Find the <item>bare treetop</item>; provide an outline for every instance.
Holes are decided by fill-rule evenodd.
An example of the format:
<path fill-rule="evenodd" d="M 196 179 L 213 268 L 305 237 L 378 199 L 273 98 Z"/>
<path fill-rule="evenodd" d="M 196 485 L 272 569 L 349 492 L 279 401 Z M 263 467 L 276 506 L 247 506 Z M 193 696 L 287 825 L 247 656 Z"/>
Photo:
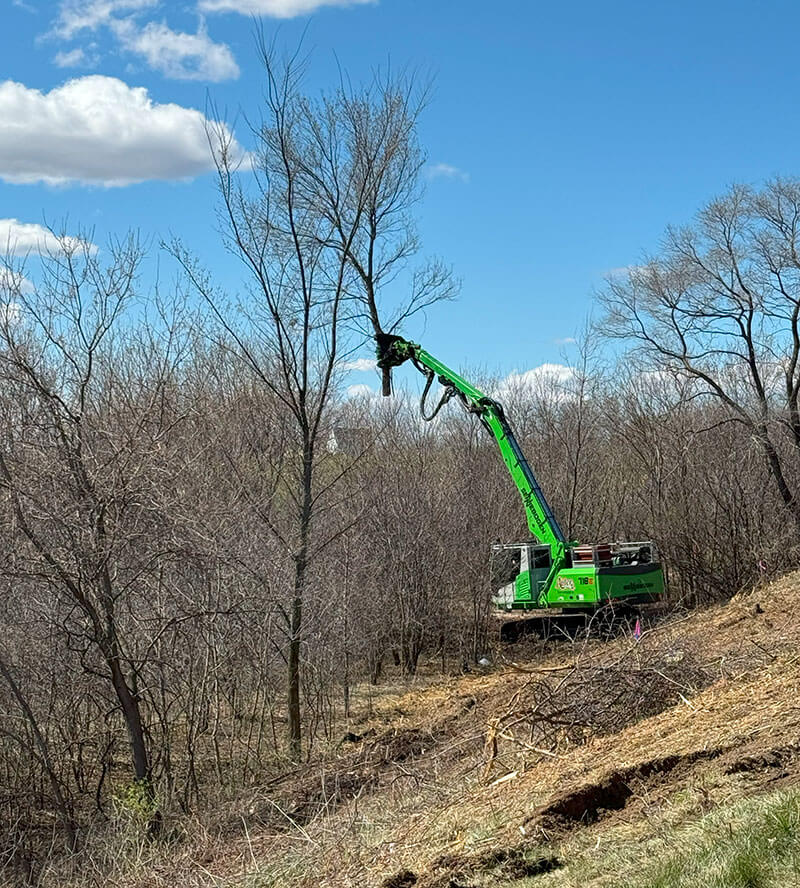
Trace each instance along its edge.
<path fill-rule="evenodd" d="M 256 175 L 269 176 L 269 157 L 281 152 L 293 179 L 292 194 L 297 213 L 305 220 L 316 218 L 314 237 L 326 246 L 334 246 L 348 264 L 346 314 L 349 324 L 370 337 L 398 329 L 402 322 L 438 301 L 453 297 L 458 288 L 448 267 L 438 259 L 430 259 L 412 268 L 410 262 L 421 249 L 413 212 L 423 193 L 421 174 L 427 157 L 418 140 L 417 127 L 429 97 L 429 84 L 412 74 L 375 73 L 367 83 L 355 85 L 343 74 L 336 90 L 313 98 L 301 91 L 304 64 L 296 58 L 281 63 L 261 38 L 260 48 L 267 79 L 267 115 L 257 128 Z M 389 295 L 388 288 L 395 282 L 405 290 L 399 298 Z"/>
<path fill-rule="evenodd" d="M 800 523 L 800 505 L 785 474 L 778 444 L 787 432 L 795 450 L 800 451 L 800 258 L 798 254 L 798 225 L 800 221 L 800 180 L 775 179 L 759 190 L 737 185 L 701 209 L 693 226 L 668 229 L 661 254 L 608 279 L 602 299 L 607 309 L 606 330 L 611 336 L 631 341 L 635 352 L 662 369 L 695 381 L 701 391 L 720 400 L 734 419 L 750 428 L 763 448 L 784 501 Z"/>

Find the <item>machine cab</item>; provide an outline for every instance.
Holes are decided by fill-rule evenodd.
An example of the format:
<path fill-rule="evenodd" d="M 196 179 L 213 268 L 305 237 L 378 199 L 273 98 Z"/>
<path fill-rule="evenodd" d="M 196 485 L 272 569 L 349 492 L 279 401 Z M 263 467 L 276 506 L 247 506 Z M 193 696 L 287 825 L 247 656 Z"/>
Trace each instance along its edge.
<path fill-rule="evenodd" d="M 539 596 L 544 590 L 552 565 L 552 555 L 550 546 L 532 542 L 502 544 L 498 542 L 491 547 L 491 577 L 492 599 L 495 606 L 508 610 L 529 607 L 535 604 Z"/>

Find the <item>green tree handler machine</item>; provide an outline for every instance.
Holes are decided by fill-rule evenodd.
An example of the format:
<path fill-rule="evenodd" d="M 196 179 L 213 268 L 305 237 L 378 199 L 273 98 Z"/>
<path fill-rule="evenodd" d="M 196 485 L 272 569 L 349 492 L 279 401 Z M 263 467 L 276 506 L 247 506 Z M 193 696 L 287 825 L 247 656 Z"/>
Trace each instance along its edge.
<path fill-rule="evenodd" d="M 398 336 L 383 333 L 376 335 L 378 363 L 384 374 L 383 395 L 390 395 L 390 370 L 409 360 L 426 378 L 421 404 L 423 418 L 430 421 L 451 398 L 457 398 L 469 414 L 475 414 L 496 441 L 505 464 L 521 496 L 532 540 L 491 546 L 492 600 L 503 619 L 501 638 L 513 641 L 520 633 L 533 631 L 545 636 L 555 629 L 568 632 L 594 618 L 602 610 L 628 613 L 637 606 L 661 599 L 664 589 L 663 573 L 653 541 L 621 542 L 583 545 L 567 540 L 524 455 L 500 403 L 488 397 L 419 346 Z M 430 413 L 425 412 L 426 399 L 435 378 L 444 389 L 440 401 Z"/>

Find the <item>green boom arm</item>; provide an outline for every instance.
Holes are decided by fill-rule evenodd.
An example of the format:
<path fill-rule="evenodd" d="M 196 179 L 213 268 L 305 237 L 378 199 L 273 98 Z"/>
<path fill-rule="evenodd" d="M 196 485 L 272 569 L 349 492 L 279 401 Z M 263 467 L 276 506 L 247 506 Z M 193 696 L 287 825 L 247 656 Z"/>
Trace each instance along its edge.
<path fill-rule="evenodd" d="M 426 394 L 435 375 L 446 391 L 439 406 L 454 395 L 458 396 L 468 411 L 477 415 L 496 440 L 502 457 L 522 498 L 530 533 L 542 543 L 563 551 L 566 539 L 515 437 L 501 405 L 481 392 L 419 346 L 400 337 L 383 334 L 378 336 L 378 366 L 387 374 L 390 369 L 409 360 L 428 378 Z M 554 552 L 554 562 L 558 561 Z"/>

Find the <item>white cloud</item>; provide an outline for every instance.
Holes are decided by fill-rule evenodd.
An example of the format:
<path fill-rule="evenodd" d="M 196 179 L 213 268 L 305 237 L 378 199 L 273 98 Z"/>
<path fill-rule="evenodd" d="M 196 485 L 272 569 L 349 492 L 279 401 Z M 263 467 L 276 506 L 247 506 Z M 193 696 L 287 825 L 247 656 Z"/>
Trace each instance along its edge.
<path fill-rule="evenodd" d="M 71 39 L 83 30 L 95 30 L 110 23 L 118 13 L 132 13 L 157 6 L 160 0 L 62 0 L 57 18 L 51 33 L 63 39 Z"/>
<path fill-rule="evenodd" d="M 130 86 L 118 79 L 97 74 L 71 80 L 46 94 L 13 81 L 0 82 L 0 179 L 12 183 L 44 182 L 50 184 L 86 183 L 107 186 L 120 186 L 152 179 L 163 180 L 186 179 L 208 171 L 213 165 L 205 128 L 207 122 L 201 112 L 175 104 L 156 104 L 144 88 Z"/>
<path fill-rule="evenodd" d="M 54 64 L 59 67 L 64 68 L 86 66 L 90 67 L 96 64 L 97 59 L 93 57 L 89 57 L 83 48 L 76 48 L 69 51 L 61 51 L 56 54 L 53 60 Z"/>
<path fill-rule="evenodd" d="M 143 26 L 137 21 L 143 11 L 158 5 L 158 0 L 62 0 L 58 17 L 50 32 L 51 38 L 72 39 L 85 30 L 93 32 L 106 27 L 116 38 L 121 49 L 142 57 L 150 67 L 173 79 L 221 81 L 238 77 L 240 72 L 232 52 L 226 44 L 213 42 L 202 22 L 195 34 L 175 31 L 164 22 L 150 22 Z M 58 66 L 67 67 L 82 64 L 87 58 L 84 49 L 58 52 L 54 60 Z"/>
<path fill-rule="evenodd" d="M 368 385 L 364 384 L 356 384 L 348 387 L 346 391 L 347 398 L 351 400 L 359 400 L 365 398 L 371 398 L 377 395 L 377 392 Z"/>
<path fill-rule="evenodd" d="M 142 56 L 150 68 L 156 70 L 173 79 L 221 81 L 238 78 L 240 70 L 230 49 L 226 44 L 212 42 L 202 22 L 196 34 L 172 31 L 165 23 L 150 22 L 141 29 L 131 18 L 110 22 L 110 26 L 123 49 Z"/>
<path fill-rule="evenodd" d="M 458 180 L 465 182 L 469 182 L 469 174 L 457 167 L 453 165 L 445 163 L 436 163 L 427 167 L 426 172 L 427 177 L 432 180 L 441 178 L 445 179 Z"/>
<path fill-rule="evenodd" d="M 513 371 L 501 381 L 496 388 L 496 396 L 501 400 L 523 397 L 535 397 L 550 401 L 561 401 L 570 397 L 573 393 L 573 385 L 576 375 L 574 369 L 563 364 L 545 363 L 526 371 Z"/>
<path fill-rule="evenodd" d="M 0 219 L 0 254 L 7 255 L 24 255 L 30 253 L 39 254 L 81 247 L 84 242 L 77 238 L 56 236 L 52 231 L 45 227 L 36 223 L 23 223 L 13 218 Z M 97 251 L 97 246 L 88 243 L 89 250 L 93 253 Z"/>
<path fill-rule="evenodd" d="M 554 339 L 554 343 L 558 345 L 571 345 L 576 343 L 577 341 L 575 337 L 562 337 Z"/>
<path fill-rule="evenodd" d="M 346 371 L 366 372 L 376 370 L 376 360 L 368 358 L 360 358 L 355 360 L 342 363 L 342 369 Z"/>
<path fill-rule="evenodd" d="M 563 364 L 545 363 L 527 371 L 519 372 L 512 372 L 506 379 L 507 383 L 516 381 L 524 385 L 535 384 L 539 382 L 553 383 L 562 385 L 572 380 L 575 375 L 574 369 Z"/>
<path fill-rule="evenodd" d="M 311 13 L 322 7 L 329 6 L 344 7 L 374 3 L 378 0 L 199 0 L 198 9 L 207 12 L 231 12 L 247 15 L 262 15 L 277 18 L 287 19 Z"/>

